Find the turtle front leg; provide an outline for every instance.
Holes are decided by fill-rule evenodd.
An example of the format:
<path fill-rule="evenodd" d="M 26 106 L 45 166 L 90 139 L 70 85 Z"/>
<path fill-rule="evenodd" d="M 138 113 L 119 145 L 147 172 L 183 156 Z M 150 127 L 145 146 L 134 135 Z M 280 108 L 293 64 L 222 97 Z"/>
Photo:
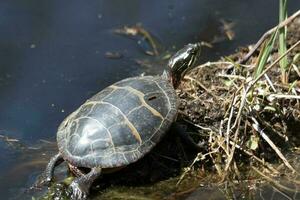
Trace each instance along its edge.
<path fill-rule="evenodd" d="M 62 155 L 59 153 L 57 154 L 51 158 L 45 170 L 42 174 L 37 181 L 34 186 L 36 187 L 40 187 L 44 185 L 47 185 L 52 181 L 54 172 L 54 168 L 60 164 L 64 161 Z"/>
<path fill-rule="evenodd" d="M 89 193 L 90 188 L 95 179 L 97 179 L 101 174 L 102 169 L 98 167 L 94 168 L 92 168 L 90 172 L 87 174 L 77 178 L 71 183 L 69 187 L 71 191 L 71 199 L 74 200 L 83 200 L 87 198 L 87 196 Z"/>

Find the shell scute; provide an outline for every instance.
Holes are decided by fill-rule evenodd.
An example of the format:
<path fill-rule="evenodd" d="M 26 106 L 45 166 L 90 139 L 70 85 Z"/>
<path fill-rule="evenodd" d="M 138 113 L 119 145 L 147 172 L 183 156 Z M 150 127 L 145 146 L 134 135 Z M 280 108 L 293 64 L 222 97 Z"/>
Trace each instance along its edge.
<path fill-rule="evenodd" d="M 57 133 L 58 147 L 64 158 L 74 165 L 80 167 L 96 167 L 109 168 L 122 166 L 136 161 L 142 157 L 154 147 L 159 142 L 175 119 L 177 111 L 177 102 L 176 93 L 171 84 L 162 77 L 145 76 L 125 79 L 106 88 L 92 97 L 88 100 L 74 112 L 69 115 L 62 123 L 59 128 Z"/>

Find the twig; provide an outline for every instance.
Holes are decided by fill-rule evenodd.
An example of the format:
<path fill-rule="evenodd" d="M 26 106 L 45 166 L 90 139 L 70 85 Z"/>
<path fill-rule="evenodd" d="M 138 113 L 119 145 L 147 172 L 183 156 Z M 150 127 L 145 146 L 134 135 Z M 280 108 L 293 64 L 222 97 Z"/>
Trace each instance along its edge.
<path fill-rule="evenodd" d="M 239 62 L 238 60 L 238 64 L 243 64 L 249 60 L 249 59 L 254 53 L 261 45 L 267 37 L 269 37 L 272 33 L 276 31 L 277 27 L 279 29 L 285 26 L 291 22 L 297 17 L 300 15 L 300 10 L 299 10 L 285 20 L 281 22 L 281 23 L 269 30 L 265 33 L 264 34 L 255 45 L 248 53 L 247 55 L 243 57 Z"/>
<path fill-rule="evenodd" d="M 280 173 L 265 161 L 256 156 L 251 152 L 247 150 L 235 142 L 230 140 L 229 141 L 228 143 L 238 149 L 245 153 L 247 155 L 251 157 L 264 166 L 271 170 L 275 173 Z M 193 123 L 190 121 L 186 120 L 187 122 L 192 124 L 194 126 L 206 131 L 208 131 L 215 136 L 220 138 L 224 138 L 222 139 L 225 140 L 225 137 L 221 135 L 218 131 L 219 130 L 213 130 L 210 128 L 201 126 L 201 125 Z M 209 143 L 212 143 L 212 141 L 209 141 Z M 220 126 L 220 130 L 221 128 L 223 126 Z"/>
<path fill-rule="evenodd" d="M 204 160 L 206 157 L 207 156 L 218 152 L 218 147 L 217 149 L 211 152 L 205 153 L 207 154 L 198 153 L 196 157 L 190 165 L 190 166 L 186 168 L 186 169 L 181 176 L 176 184 L 176 186 L 178 186 L 184 178 L 187 173 L 191 170 L 195 163 L 201 160 Z"/>
<path fill-rule="evenodd" d="M 255 80 L 248 82 L 248 86 L 246 88 L 243 93 L 243 96 L 241 100 L 240 107 L 238 112 L 237 117 L 231 129 L 235 128 L 235 127 L 242 112 L 245 104 L 247 95 L 252 87 L 257 83 L 257 81 L 261 79 L 264 75 L 265 74 L 271 69 L 285 56 L 296 47 L 300 44 L 300 40 L 291 47 L 283 54 L 278 58 L 263 71 Z M 242 86 L 236 91 L 238 92 L 245 87 L 243 86 Z"/>
<path fill-rule="evenodd" d="M 298 95 L 292 95 L 278 94 L 271 94 L 267 96 L 271 98 L 282 99 L 282 98 L 285 99 L 300 99 L 300 96 Z"/>
<path fill-rule="evenodd" d="M 248 86 L 244 91 L 240 101 L 241 101 L 238 112 L 236 116 L 236 120 L 235 120 L 233 125 L 231 126 L 231 130 L 233 130 L 236 126 L 243 110 L 244 106 L 246 102 L 246 98 L 248 93 L 250 89 L 247 89 L 251 87 Z M 239 92 L 239 89 L 238 89 L 236 93 Z M 241 89 L 244 87 L 239 88 Z"/>
<path fill-rule="evenodd" d="M 233 63 L 226 61 L 225 61 L 209 62 L 211 61 L 207 62 L 203 64 L 197 66 L 193 69 L 197 69 L 211 66 L 212 65 L 228 65 L 228 66 L 232 64 Z"/>
<path fill-rule="evenodd" d="M 230 144 L 235 146 L 235 147 L 243 152 L 255 160 L 260 163 L 265 167 L 266 167 L 271 170 L 275 173 L 279 174 L 280 173 L 267 162 L 254 155 L 253 153 L 249 151 L 237 144 L 231 141 L 230 140 Z"/>
<path fill-rule="evenodd" d="M 203 89 L 210 95 L 213 97 L 214 97 L 215 100 L 221 99 L 222 98 L 218 97 L 214 94 L 200 82 L 197 80 L 189 76 L 185 76 L 184 79 L 187 79 L 194 82 Z"/>
<path fill-rule="evenodd" d="M 185 119 L 183 119 L 184 121 L 200 129 L 207 131 L 213 132 L 213 130 L 211 128 L 202 126 L 198 124 L 196 124 L 189 120 Z"/>
<path fill-rule="evenodd" d="M 229 144 L 240 150 L 246 154 L 247 155 L 251 157 L 264 166 L 271 170 L 275 173 L 279 174 L 280 173 L 267 162 L 254 155 L 253 153 L 247 150 L 240 145 L 235 142 L 234 142 L 230 140 L 229 139 Z M 217 137 L 220 137 L 224 139 L 225 138 L 219 135 L 221 134 L 217 134 L 216 132 L 210 132 L 213 134 Z"/>
<path fill-rule="evenodd" d="M 283 185 L 282 185 L 268 176 L 264 174 L 258 169 L 252 166 L 252 169 L 256 172 L 261 176 L 267 180 L 268 181 L 275 185 L 277 187 L 281 189 L 283 189 L 287 191 L 294 192 L 296 191 L 294 190 Z"/>
<path fill-rule="evenodd" d="M 259 123 L 257 121 L 254 117 L 251 117 L 251 118 L 254 123 L 251 124 L 252 126 L 262 137 L 271 147 L 276 153 L 279 157 L 284 163 L 293 173 L 297 171 L 290 165 L 290 164 L 285 157 L 273 142 L 265 133 L 260 127 Z"/>
<path fill-rule="evenodd" d="M 222 77 L 231 79 L 235 79 L 246 80 L 246 78 L 242 76 L 236 75 L 221 74 L 217 74 L 217 77 Z"/>
<path fill-rule="evenodd" d="M 274 86 L 272 82 L 267 74 L 264 75 L 266 80 L 267 80 L 267 82 L 270 86 L 274 92 L 276 92 L 276 88 Z"/>
<path fill-rule="evenodd" d="M 228 146 L 229 144 L 230 130 L 233 130 L 230 127 L 232 118 L 233 116 L 234 111 L 236 102 L 238 97 L 234 94 L 233 101 L 232 99 L 230 107 L 231 109 L 229 115 L 228 121 L 227 124 L 226 137 L 227 147 L 227 151 L 229 151 L 229 146 Z"/>
<path fill-rule="evenodd" d="M 233 144 L 232 146 L 229 158 L 228 157 L 226 165 L 225 169 L 225 172 L 227 172 L 233 159 L 234 154 L 236 146 L 235 145 L 237 142 L 238 137 L 239 135 L 241 120 L 242 118 L 240 117 L 238 122 L 238 126 L 235 132 L 234 138 L 233 140 L 234 146 Z"/>

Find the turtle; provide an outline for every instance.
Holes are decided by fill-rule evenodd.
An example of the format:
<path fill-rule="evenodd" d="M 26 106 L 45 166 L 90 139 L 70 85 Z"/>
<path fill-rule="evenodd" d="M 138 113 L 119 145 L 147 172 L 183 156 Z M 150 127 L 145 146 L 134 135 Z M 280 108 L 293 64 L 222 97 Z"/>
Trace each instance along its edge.
<path fill-rule="evenodd" d="M 200 42 L 186 45 L 169 59 L 168 66 L 168 70 L 165 70 L 162 75 L 152 76 L 141 76 L 126 78 L 107 87 L 87 100 L 80 107 L 65 118 L 58 127 L 57 134 L 57 144 L 59 152 L 51 158 L 45 170 L 40 179 L 40 183 L 50 183 L 53 178 L 54 168 L 64 161 L 76 168 L 90 168 L 89 172 L 74 179 L 69 186 L 71 195 L 71 199 L 86 199 L 89 193 L 90 188 L 95 179 L 99 177 L 104 170 L 121 168 L 137 161 L 147 154 L 163 137 L 167 133 L 177 116 L 178 106 L 178 99 L 176 90 L 185 74 L 193 68 L 200 52 L 201 46 Z"/>

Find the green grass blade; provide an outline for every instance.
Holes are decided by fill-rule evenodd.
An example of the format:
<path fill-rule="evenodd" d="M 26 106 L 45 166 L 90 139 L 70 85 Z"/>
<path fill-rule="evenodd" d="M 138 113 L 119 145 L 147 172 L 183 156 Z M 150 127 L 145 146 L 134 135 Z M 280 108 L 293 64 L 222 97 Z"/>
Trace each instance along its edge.
<path fill-rule="evenodd" d="M 262 48 L 260 54 L 258 58 L 257 66 L 256 70 L 255 77 L 256 78 L 261 74 L 265 67 L 268 59 L 270 55 L 271 51 L 273 48 L 278 31 L 278 29 L 276 29 L 276 30 L 271 36 L 271 37 Z"/>
<path fill-rule="evenodd" d="M 279 55 L 280 56 L 286 52 L 287 51 L 286 42 L 287 28 L 286 26 L 279 29 L 279 47 L 278 51 Z M 279 24 L 287 18 L 287 0 L 279 0 Z M 279 61 L 279 63 L 282 74 L 282 81 L 283 83 L 287 83 L 287 74 L 286 74 L 288 66 L 288 61 L 286 56 Z"/>

